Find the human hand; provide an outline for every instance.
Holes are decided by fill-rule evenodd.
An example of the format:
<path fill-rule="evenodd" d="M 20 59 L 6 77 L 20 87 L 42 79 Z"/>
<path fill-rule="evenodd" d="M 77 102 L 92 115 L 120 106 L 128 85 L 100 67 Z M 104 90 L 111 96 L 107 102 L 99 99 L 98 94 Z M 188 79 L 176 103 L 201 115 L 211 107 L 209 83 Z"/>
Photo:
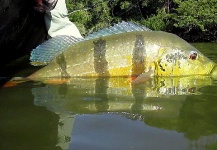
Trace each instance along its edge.
<path fill-rule="evenodd" d="M 35 0 L 36 2 L 36 6 L 33 8 L 36 10 L 43 13 L 46 12 L 48 12 L 52 10 L 55 6 L 58 0 Z"/>

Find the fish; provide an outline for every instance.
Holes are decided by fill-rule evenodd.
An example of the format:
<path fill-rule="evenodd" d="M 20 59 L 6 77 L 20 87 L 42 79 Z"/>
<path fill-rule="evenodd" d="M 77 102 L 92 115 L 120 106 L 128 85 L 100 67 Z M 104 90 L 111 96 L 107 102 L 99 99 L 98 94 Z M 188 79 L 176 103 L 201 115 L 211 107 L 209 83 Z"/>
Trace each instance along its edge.
<path fill-rule="evenodd" d="M 89 35 L 83 39 L 76 38 L 72 36 L 67 36 L 61 35 L 53 38 L 43 43 L 31 52 L 30 60 L 32 65 L 38 66 L 42 65 L 44 67 L 35 72 L 27 78 L 31 79 L 57 77 L 65 78 L 72 77 L 116 77 L 133 76 L 135 77 L 134 81 L 145 81 L 154 76 L 169 77 L 199 75 L 211 75 L 215 77 L 217 76 L 217 70 L 216 63 L 209 59 L 193 46 L 186 41 L 174 34 L 162 31 L 153 31 L 146 27 L 132 22 L 123 22 L 111 26 L 111 27 L 102 29 Z"/>

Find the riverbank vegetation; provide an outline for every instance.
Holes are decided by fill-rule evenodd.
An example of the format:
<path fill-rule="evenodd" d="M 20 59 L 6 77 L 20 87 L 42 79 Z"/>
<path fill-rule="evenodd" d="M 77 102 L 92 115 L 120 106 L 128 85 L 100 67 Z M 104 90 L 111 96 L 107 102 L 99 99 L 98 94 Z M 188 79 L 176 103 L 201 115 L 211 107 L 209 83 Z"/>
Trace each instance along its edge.
<path fill-rule="evenodd" d="M 114 24 L 123 20 L 126 21 L 131 21 L 140 24 L 144 25 L 153 30 L 158 30 L 170 32 L 175 34 L 190 42 L 217 42 L 217 0 L 66 0 L 69 13 L 70 20 L 76 24 L 84 36 L 92 32 L 105 27 L 108 27 Z"/>

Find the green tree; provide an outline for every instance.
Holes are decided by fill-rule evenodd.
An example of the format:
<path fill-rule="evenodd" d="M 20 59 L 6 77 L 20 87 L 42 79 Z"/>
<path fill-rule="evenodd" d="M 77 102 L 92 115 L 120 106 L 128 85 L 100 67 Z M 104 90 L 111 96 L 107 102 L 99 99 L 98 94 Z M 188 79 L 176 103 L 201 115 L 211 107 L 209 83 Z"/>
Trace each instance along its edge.
<path fill-rule="evenodd" d="M 85 35 L 92 32 L 97 30 L 100 28 L 107 27 L 111 25 L 111 22 L 112 18 L 110 14 L 110 9 L 108 6 L 108 2 L 110 1 L 98 0 L 79 0 L 81 1 L 66 0 L 67 4 L 67 7 L 69 11 L 69 19 L 76 24 L 83 35 Z"/>
<path fill-rule="evenodd" d="M 68 9 L 70 13 L 69 16 L 70 20 L 76 24 L 81 32 L 84 36 L 101 28 L 108 27 L 115 23 L 122 21 L 132 21 L 146 26 L 153 30 L 161 30 L 171 32 L 176 34 L 185 39 L 189 41 L 217 41 L 216 29 L 217 27 L 217 0 L 78 0 L 66 0 Z"/>
<path fill-rule="evenodd" d="M 178 7 L 176 9 L 175 7 L 174 17 L 172 18 L 174 27 L 177 28 L 182 29 L 182 33 L 186 35 L 192 35 L 192 36 L 196 33 L 197 38 L 202 38 L 199 36 L 202 36 L 203 40 L 209 40 L 210 37 L 213 37 L 213 40 L 216 40 L 216 31 L 215 33 L 217 22 L 217 0 L 196 0 L 198 1 L 192 0 L 174 0 Z"/>
<path fill-rule="evenodd" d="M 175 4 L 176 2 L 178 5 L 178 6 L 175 10 L 176 14 L 174 18 L 173 18 L 175 22 L 174 26 L 177 27 L 185 28 L 187 30 L 185 31 L 190 31 L 193 29 L 199 29 L 202 31 L 207 31 L 208 29 L 213 27 L 217 22 L 217 1 L 215 0 L 196 0 L 198 1 L 192 0 L 185 0 L 187 1 L 179 0 L 175 0 Z"/>

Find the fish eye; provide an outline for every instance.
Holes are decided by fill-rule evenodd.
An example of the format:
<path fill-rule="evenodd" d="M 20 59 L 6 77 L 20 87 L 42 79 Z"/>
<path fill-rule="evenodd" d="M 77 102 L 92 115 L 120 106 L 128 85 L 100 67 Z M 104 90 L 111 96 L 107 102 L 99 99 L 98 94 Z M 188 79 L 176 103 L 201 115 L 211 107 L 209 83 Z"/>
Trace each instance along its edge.
<path fill-rule="evenodd" d="M 197 51 L 191 51 L 189 57 L 189 59 L 194 60 L 198 59 L 197 58 L 197 54 L 198 56 Z"/>

